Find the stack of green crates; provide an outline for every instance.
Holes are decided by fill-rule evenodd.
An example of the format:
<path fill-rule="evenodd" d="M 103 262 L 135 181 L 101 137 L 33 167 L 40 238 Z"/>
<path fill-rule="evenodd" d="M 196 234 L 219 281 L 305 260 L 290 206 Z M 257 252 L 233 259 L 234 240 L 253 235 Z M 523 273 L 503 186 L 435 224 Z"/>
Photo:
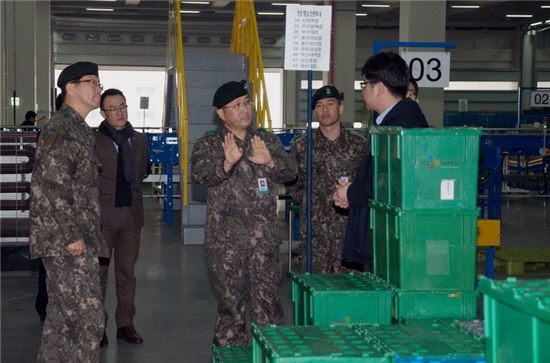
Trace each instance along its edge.
<path fill-rule="evenodd" d="M 389 352 L 377 341 L 369 341 L 349 326 L 340 325 L 332 326 L 257 326 L 253 324 L 252 329 L 253 344 L 252 349 L 253 362 L 258 363 L 317 363 L 321 362 L 344 363 L 390 363 Z"/>
<path fill-rule="evenodd" d="M 294 325 L 319 325 L 363 323 L 391 324 L 394 289 L 391 285 L 370 273 L 318 274 L 301 273 L 291 272 L 290 276 L 292 283 L 292 298 L 294 309 Z"/>
<path fill-rule="evenodd" d="M 426 129 L 406 129 L 395 127 L 378 127 L 371 129 L 374 183 L 374 198 L 371 202 L 371 227 L 373 231 L 373 269 L 377 276 L 397 287 L 394 314 L 395 319 L 451 317 L 465 319 L 475 318 L 477 295 L 474 290 L 475 276 L 475 262 L 478 210 L 476 206 L 480 130 L 468 128 Z"/>
<path fill-rule="evenodd" d="M 212 363 L 252 363 L 252 346 L 220 346 L 212 345 Z"/>
<path fill-rule="evenodd" d="M 420 322 L 403 325 L 364 325 L 354 324 L 354 328 L 369 341 L 377 341 L 392 354 L 391 362 L 408 363 L 416 362 L 421 363 L 441 363 L 445 362 L 452 363 L 485 363 L 485 347 L 483 337 L 468 333 L 452 323 L 446 324 Z"/>
<path fill-rule="evenodd" d="M 500 281 L 487 279 L 481 276 L 478 289 L 484 294 L 484 314 L 487 363 L 508 362 L 534 362 L 539 363 L 550 362 L 550 279 L 542 280 L 519 280 L 515 278 L 510 278 Z"/>

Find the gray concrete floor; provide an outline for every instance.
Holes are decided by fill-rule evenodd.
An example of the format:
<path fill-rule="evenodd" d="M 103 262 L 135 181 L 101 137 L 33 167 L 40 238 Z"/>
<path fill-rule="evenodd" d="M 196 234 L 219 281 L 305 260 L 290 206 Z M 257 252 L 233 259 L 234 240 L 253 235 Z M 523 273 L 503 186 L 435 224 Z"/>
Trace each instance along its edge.
<path fill-rule="evenodd" d="M 134 324 L 145 340 L 143 345 L 130 345 L 116 340 L 116 330 L 112 320 L 108 327 L 109 345 L 102 351 L 102 362 L 135 363 L 148 362 L 209 362 L 212 330 L 216 314 L 216 302 L 207 277 L 202 246 L 183 246 L 180 241 L 178 226 L 164 226 L 154 200 L 146 200 L 146 224 L 143 231 L 140 255 L 136 268 L 138 284 L 136 298 L 137 313 Z M 42 326 L 34 308 L 37 280 L 37 273 L 28 271 L 10 271 L 1 273 L 1 361 L 7 363 L 34 362 L 39 345 Z M 502 233 L 504 247 L 550 247 L 550 204 L 539 198 L 504 201 Z M 291 324 L 292 318 L 289 283 L 285 277 L 281 292 L 284 304 L 286 321 Z M 115 295 L 113 278 L 108 288 L 107 309 L 114 316 Z M 283 264 L 287 256 L 283 250 L 282 255 Z M 281 239 L 286 235 L 282 230 Z"/>

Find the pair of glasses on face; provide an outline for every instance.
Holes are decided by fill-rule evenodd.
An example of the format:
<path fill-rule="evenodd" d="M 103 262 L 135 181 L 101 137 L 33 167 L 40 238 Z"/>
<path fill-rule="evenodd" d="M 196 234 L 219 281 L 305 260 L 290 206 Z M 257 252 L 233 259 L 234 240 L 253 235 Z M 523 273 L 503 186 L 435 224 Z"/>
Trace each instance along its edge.
<path fill-rule="evenodd" d="M 103 86 L 98 80 L 92 79 L 89 79 L 85 80 L 77 80 L 70 82 L 73 83 L 85 83 L 89 82 L 90 83 L 95 87 L 100 88 L 98 89 L 103 90 Z"/>
<path fill-rule="evenodd" d="M 364 90 L 368 84 L 373 84 L 379 82 L 377 81 L 372 81 L 366 80 L 368 81 L 361 81 L 360 84 L 361 90 Z"/>
<path fill-rule="evenodd" d="M 128 106 L 126 104 L 118 107 L 111 107 L 107 109 L 103 109 L 104 112 L 116 113 L 117 112 L 123 113 L 127 111 Z"/>
<path fill-rule="evenodd" d="M 247 101 L 237 103 L 233 105 L 221 107 L 224 109 L 228 109 L 236 111 L 240 110 L 241 108 L 242 107 L 246 109 L 250 108 L 253 106 L 253 102 L 250 100 L 245 100 Z"/>

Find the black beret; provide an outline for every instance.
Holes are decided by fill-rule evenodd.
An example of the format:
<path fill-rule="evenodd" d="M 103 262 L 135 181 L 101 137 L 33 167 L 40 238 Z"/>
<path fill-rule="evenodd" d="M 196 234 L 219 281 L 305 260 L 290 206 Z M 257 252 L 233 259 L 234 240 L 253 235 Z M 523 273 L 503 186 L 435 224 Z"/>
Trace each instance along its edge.
<path fill-rule="evenodd" d="M 317 102 L 322 99 L 329 98 L 335 98 L 339 100 L 343 100 L 343 95 L 339 92 L 337 88 L 331 85 L 327 85 L 318 89 L 313 96 L 312 101 L 312 109 L 314 109 Z"/>
<path fill-rule="evenodd" d="M 224 106 L 228 103 L 241 96 L 248 95 L 247 88 L 247 81 L 243 80 L 239 82 L 233 81 L 224 84 L 218 88 L 214 95 L 213 100 L 213 107 L 220 108 Z"/>
<path fill-rule="evenodd" d="M 77 62 L 70 65 L 63 69 L 63 70 L 59 76 L 57 83 L 57 86 L 62 89 L 68 83 L 72 81 L 77 80 L 86 75 L 93 75 L 98 76 L 98 68 L 97 64 L 90 62 Z"/>

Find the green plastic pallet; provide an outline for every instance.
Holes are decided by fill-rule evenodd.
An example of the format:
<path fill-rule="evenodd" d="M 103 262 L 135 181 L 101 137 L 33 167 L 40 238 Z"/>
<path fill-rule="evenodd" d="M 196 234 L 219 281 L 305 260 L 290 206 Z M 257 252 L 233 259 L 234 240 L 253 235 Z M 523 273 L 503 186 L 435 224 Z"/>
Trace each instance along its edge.
<path fill-rule="evenodd" d="M 451 318 L 466 320 L 470 320 L 476 318 L 478 293 L 474 291 L 407 291 L 397 290 L 395 294 L 394 317 L 396 321 L 412 319 Z"/>
<path fill-rule="evenodd" d="M 432 210 L 408 211 L 371 201 L 371 224 L 373 240 L 374 272 L 378 277 L 403 290 L 474 290 L 475 286 L 477 219 L 480 212 L 476 209 L 468 211 L 462 210 Z"/>
<path fill-rule="evenodd" d="M 252 363 L 252 346 L 218 346 L 212 345 L 212 363 Z"/>
<path fill-rule="evenodd" d="M 370 340 L 377 340 L 392 353 L 392 362 L 445 362 L 478 363 L 485 362 L 485 346 L 483 337 L 469 334 L 451 324 L 390 325 L 362 325 L 354 324 L 353 327 L 362 335 Z"/>
<path fill-rule="evenodd" d="M 397 127 L 371 127 L 374 183 L 374 200 L 383 203 L 407 210 L 432 209 L 460 209 L 471 210 L 477 207 L 477 189 L 480 129 L 468 128 L 424 129 L 405 129 Z"/>
<path fill-rule="evenodd" d="M 512 277 L 505 280 L 491 280 L 481 276 L 479 282 L 479 291 L 484 294 L 484 318 L 485 324 L 484 329 L 487 342 L 487 363 L 510 362 L 522 362 L 545 363 L 550 362 L 550 279 L 542 280 L 522 280 Z"/>
<path fill-rule="evenodd" d="M 350 327 L 341 325 L 333 326 L 258 326 L 252 324 L 253 348 L 253 362 L 258 363 L 315 363 L 319 362 L 366 363 L 390 363 L 388 352 L 376 341 L 370 341 L 364 338 Z"/>
<path fill-rule="evenodd" d="M 393 298 L 393 287 L 370 273 L 356 274 L 352 273 L 344 274 L 309 274 L 291 273 L 292 285 L 292 297 L 294 308 L 294 321 L 296 325 L 314 325 L 347 324 L 351 322 L 389 324 L 391 323 Z"/>

